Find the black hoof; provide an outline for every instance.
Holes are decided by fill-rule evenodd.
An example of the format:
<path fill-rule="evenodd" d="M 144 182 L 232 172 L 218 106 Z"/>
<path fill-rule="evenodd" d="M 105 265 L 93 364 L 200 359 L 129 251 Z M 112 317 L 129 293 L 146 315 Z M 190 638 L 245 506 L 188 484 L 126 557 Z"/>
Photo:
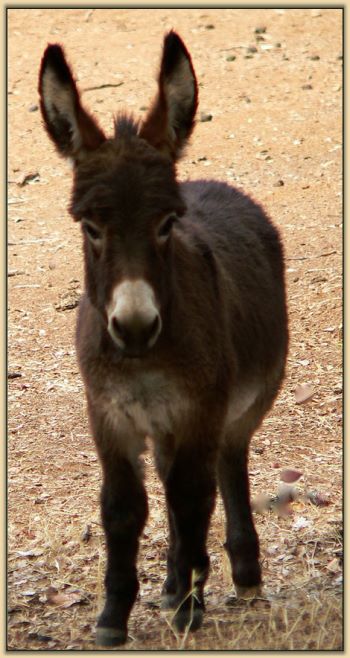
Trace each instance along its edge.
<path fill-rule="evenodd" d="M 240 559 L 236 558 L 233 567 L 233 581 L 236 587 L 247 588 L 258 587 L 261 583 L 261 568 L 259 562 L 256 560 L 248 560 Z"/>
<path fill-rule="evenodd" d="M 111 647 L 120 645 L 125 643 L 127 639 L 127 631 L 123 629 L 114 628 L 108 627 L 97 627 L 96 632 L 96 638 L 95 643 L 100 646 L 107 647 Z"/>
<path fill-rule="evenodd" d="M 262 586 L 261 584 L 250 587 L 243 587 L 236 584 L 235 587 L 236 591 L 237 599 L 241 599 L 250 600 L 256 598 L 260 598 L 262 595 Z"/>
<path fill-rule="evenodd" d="M 161 610 L 172 610 L 176 609 L 176 594 L 172 593 L 168 593 L 163 591 L 161 595 Z"/>
<path fill-rule="evenodd" d="M 180 610 L 176 612 L 172 620 L 172 623 L 175 627 L 178 632 L 183 632 L 187 630 L 193 632 L 197 630 L 201 627 L 203 620 L 203 610 L 199 608 Z"/>

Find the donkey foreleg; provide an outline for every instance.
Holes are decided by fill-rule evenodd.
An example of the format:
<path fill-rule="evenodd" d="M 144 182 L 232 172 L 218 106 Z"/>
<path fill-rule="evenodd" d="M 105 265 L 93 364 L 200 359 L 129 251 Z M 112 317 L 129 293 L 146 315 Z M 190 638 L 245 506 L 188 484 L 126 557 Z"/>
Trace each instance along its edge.
<path fill-rule="evenodd" d="M 128 459 L 110 454 L 107 462 L 103 462 L 104 472 L 104 479 L 101 495 L 101 511 L 107 546 L 107 566 L 105 579 L 106 595 L 106 602 L 97 624 L 96 643 L 105 646 L 113 646 L 124 643 L 127 638 L 127 623 L 130 612 L 137 595 L 139 588 L 136 570 L 136 561 L 140 534 L 143 529 L 147 516 L 147 499 L 143 484 L 135 468 Z"/>
<path fill-rule="evenodd" d="M 202 622 L 204 608 L 203 589 L 209 572 L 209 560 L 206 548 L 207 534 L 211 515 L 214 507 L 216 486 L 214 473 L 215 467 L 208 459 L 208 455 L 199 450 L 197 445 L 197 450 L 179 449 L 165 483 L 170 522 L 170 537 L 172 542 L 168 558 L 168 575 L 165 587 L 166 598 L 174 612 L 173 623 L 180 632 L 188 627 L 190 631 L 199 628 Z"/>

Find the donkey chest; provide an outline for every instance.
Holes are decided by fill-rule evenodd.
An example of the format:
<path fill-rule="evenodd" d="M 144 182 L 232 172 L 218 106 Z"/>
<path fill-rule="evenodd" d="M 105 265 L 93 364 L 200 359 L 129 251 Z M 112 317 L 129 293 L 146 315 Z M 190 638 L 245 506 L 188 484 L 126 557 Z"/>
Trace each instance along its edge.
<path fill-rule="evenodd" d="M 163 375 L 156 373 L 144 373 L 144 374 L 132 377 L 122 376 L 113 381 L 109 382 L 103 395 L 102 403 L 105 416 L 110 424 L 121 434 L 129 434 L 133 432 L 144 436 L 148 435 L 154 438 L 165 435 L 170 432 L 174 433 L 187 414 L 191 406 L 188 398 L 175 383 L 171 382 Z"/>

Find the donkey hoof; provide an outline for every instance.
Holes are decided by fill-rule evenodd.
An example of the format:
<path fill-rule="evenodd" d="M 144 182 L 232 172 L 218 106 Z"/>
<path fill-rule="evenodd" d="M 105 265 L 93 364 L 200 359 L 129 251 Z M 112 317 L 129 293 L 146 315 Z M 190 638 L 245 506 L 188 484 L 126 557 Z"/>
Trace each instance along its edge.
<path fill-rule="evenodd" d="M 262 595 L 262 591 L 261 584 L 254 586 L 250 587 L 246 587 L 240 586 L 236 584 L 235 586 L 237 599 L 238 598 L 248 600 L 261 597 Z"/>
<path fill-rule="evenodd" d="M 176 607 L 176 594 L 174 593 L 162 592 L 161 597 L 161 602 L 160 606 L 161 610 L 165 611 L 170 610 L 174 610 Z"/>
<path fill-rule="evenodd" d="M 203 620 L 203 610 L 199 608 L 190 609 L 182 610 L 177 611 L 173 618 L 172 623 L 175 627 L 178 632 L 183 632 L 187 630 L 193 632 L 197 630 L 201 627 Z"/>
<path fill-rule="evenodd" d="M 107 627 L 97 627 L 96 632 L 96 637 L 95 641 L 96 645 L 99 645 L 105 647 L 111 647 L 120 645 L 125 643 L 127 639 L 127 631 L 126 629 Z"/>

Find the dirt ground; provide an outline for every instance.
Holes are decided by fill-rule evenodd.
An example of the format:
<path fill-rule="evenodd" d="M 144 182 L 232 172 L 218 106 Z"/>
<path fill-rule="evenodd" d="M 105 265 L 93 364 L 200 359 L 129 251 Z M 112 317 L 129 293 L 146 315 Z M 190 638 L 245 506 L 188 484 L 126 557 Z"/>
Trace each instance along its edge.
<path fill-rule="evenodd" d="M 131 613 L 127 649 L 327 650 L 342 649 L 342 34 L 342 13 L 340 9 L 12 9 L 8 11 L 8 116 L 9 120 L 8 203 L 9 372 L 8 525 L 8 649 L 70 650 L 94 649 L 94 622 L 103 600 L 104 542 L 99 513 L 100 470 L 88 428 L 84 395 L 74 352 L 74 329 L 77 300 L 83 285 L 80 234 L 67 212 L 71 181 L 69 167 L 59 159 L 42 128 L 37 96 L 37 76 L 41 55 L 48 42 L 62 43 L 75 70 L 84 101 L 107 131 L 111 131 L 113 113 L 124 107 L 142 117 L 155 91 L 155 78 L 164 32 L 173 27 L 181 34 L 192 55 L 200 86 L 199 120 L 209 114 L 212 120 L 198 121 L 192 143 L 179 166 L 180 178 L 215 177 L 244 189 L 263 204 L 280 229 L 285 246 L 291 340 L 286 379 L 277 402 L 251 444 L 250 475 L 256 525 L 260 535 L 264 583 L 263 597 L 254 601 L 235 600 L 224 550 L 224 521 L 222 503 L 218 501 L 209 537 L 211 571 L 206 590 L 207 611 L 203 628 L 194 635 L 177 636 L 159 608 L 161 586 L 165 573 L 166 528 L 162 491 L 154 471 L 152 453 L 144 455 L 151 514 L 143 536 L 139 561 L 140 595 Z M 262 497 L 280 494 L 284 468 L 302 473 L 292 490 L 299 495 L 286 509 L 268 508 Z M 308 383 L 308 401 L 297 403 L 295 388 Z"/>

